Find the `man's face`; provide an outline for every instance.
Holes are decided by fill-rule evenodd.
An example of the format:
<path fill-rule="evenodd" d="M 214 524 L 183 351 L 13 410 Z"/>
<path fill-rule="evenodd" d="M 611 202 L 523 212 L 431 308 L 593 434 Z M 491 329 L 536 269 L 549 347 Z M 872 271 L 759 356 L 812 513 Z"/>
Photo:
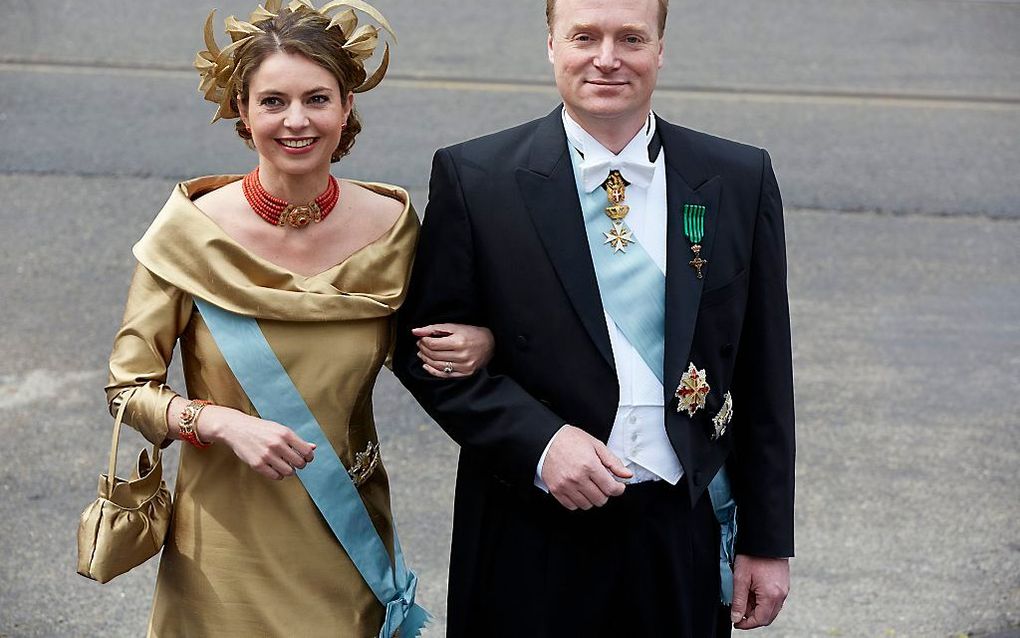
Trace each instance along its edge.
<path fill-rule="evenodd" d="M 570 114 L 583 123 L 595 119 L 621 121 L 643 118 L 650 110 L 652 93 L 656 85 L 658 70 L 662 66 L 663 46 L 658 31 L 658 0 L 557 0 L 551 32 L 548 39 L 548 57 L 553 66 L 557 87 Z"/>

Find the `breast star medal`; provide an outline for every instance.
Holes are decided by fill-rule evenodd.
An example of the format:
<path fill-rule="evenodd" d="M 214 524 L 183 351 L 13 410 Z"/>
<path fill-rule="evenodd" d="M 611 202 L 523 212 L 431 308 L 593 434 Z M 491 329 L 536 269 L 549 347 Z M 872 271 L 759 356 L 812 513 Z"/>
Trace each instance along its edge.
<path fill-rule="evenodd" d="M 627 184 L 618 170 L 612 170 L 603 185 L 605 189 L 610 205 L 605 210 L 606 214 L 612 221 L 612 226 L 610 230 L 603 233 L 605 239 L 604 244 L 608 244 L 613 250 L 614 254 L 620 252 L 626 253 L 626 247 L 635 241 L 631 230 L 622 222 L 629 212 L 629 206 L 624 203 L 626 195 L 625 190 Z"/>
<path fill-rule="evenodd" d="M 348 469 L 348 473 L 355 487 L 358 487 L 368 480 L 377 467 L 380 457 L 380 449 L 378 444 L 370 441 L 364 451 L 355 453 L 354 464 Z"/>
<path fill-rule="evenodd" d="M 690 418 L 699 410 L 705 407 L 706 398 L 710 390 L 705 369 L 698 370 L 691 361 L 686 372 L 682 375 L 680 384 L 674 393 L 678 400 L 677 413 L 686 410 Z"/>
<path fill-rule="evenodd" d="M 709 262 L 700 256 L 702 248 L 701 243 L 704 233 L 704 221 L 707 210 L 705 206 L 692 204 L 684 204 L 684 232 L 690 242 L 694 257 L 688 264 L 695 270 L 698 279 L 703 279 L 703 269 Z"/>
<path fill-rule="evenodd" d="M 731 420 L 733 415 L 733 403 L 731 393 L 727 391 L 724 396 L 723 406 L 712 420 L 714 428 L 713 429 L 712 440 L 716 440 L 724 435 Z"/>

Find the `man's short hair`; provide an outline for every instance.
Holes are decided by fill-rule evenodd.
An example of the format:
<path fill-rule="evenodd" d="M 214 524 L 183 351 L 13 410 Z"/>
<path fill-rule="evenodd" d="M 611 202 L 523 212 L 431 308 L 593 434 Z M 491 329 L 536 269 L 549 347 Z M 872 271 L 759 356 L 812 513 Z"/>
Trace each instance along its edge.
<path fill-rule="evenodd" d="M 658 0 L 659 9 L 658 14 L 658 29 L 660 38 L 664 33 L 668 9 L 669 0 Z M 546 13 L 548 27 L 550 32 L 552 31 L 552 26 L 554 19 L 554 15 L 556 0 L 547 0 Z"/>

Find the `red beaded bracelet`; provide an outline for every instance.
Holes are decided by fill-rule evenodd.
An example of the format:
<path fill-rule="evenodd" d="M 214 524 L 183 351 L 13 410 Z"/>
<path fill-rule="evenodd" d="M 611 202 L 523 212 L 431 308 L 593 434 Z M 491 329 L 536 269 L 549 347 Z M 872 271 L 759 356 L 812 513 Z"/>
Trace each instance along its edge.
<path fill-rule="evenodd" d="M 198 448 L 208 448 L 211 444 L 200 441 L 195 428 L 199 415 L 206 405 L 210 405 L 210 401 L 200 400 L 191 400 L 187 406 L 182 412 L 178 418 L 181 439 Z"/>

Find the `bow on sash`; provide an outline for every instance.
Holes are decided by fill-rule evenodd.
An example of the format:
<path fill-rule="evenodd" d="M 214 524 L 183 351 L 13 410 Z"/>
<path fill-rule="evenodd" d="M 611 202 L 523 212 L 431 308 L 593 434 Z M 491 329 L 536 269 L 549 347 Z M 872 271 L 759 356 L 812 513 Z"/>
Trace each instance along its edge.
<path fill-rule="evenodd" d="M 384 621 L 380 636 L 385 637 L 395 636 L 397 631 L 407 626 L 410 636 L 417 636 L 420 628 L 424 626 L 429 618 L 428 613 L 421 607 L 415 604 L 415 599 L 417 584 L 417 576 L 412 572 L 408 571 L 397 598 L 386 604 Z M 415 627 L 419 629 L 409 629 Z"/>

